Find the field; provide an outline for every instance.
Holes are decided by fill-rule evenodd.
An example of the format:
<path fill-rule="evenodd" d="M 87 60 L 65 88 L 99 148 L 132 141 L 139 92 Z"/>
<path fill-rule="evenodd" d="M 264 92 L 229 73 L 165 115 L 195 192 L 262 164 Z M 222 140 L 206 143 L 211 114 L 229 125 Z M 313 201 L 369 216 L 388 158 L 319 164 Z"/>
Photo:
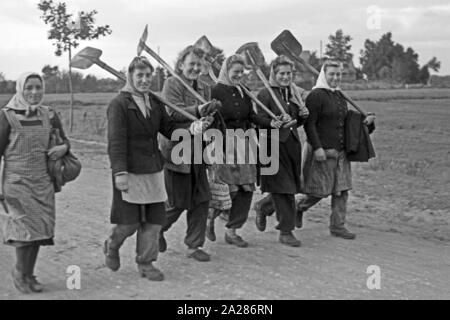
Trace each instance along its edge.
<path fill-rule="evenodd" d="M 169 251 L 157 262 L 169 279 L 160 285 L 150 285 L 137 278 L 133 261 L 134 241 L 128 241 L 122 250 L 124 265 L 121 271 L 113 275 L 103 266 L 102 243 L 109 229 L 108 215 L 111 197 L 110 169 L 104 144 L 88 143 L 79 140 L 105 142 L 106 126 L 106 105 L 115 94 L 76 94 L 74 131 L 70 134 L 74 152 L 83 162 L 82 175 L 74 182 L 69 184 L 57 198 L 57 247 L 45 251 L 38 271 L 45 283 L 50 285 L 49 293 L 42 295 L 41 299 L 96 299 L 100 298 L 125 299 L 327 299 L 395 299 L 450 298 L 449 288 L 450 200 L 450 89 L 413 90 L 377 90 L 348 92 L 364 110 L 377 113 L 377 128 L 372 137 L 378 155 L 368 163 L 354 164 L 352 168 L 354 188 L 350 195 L 348 210 L 349 228 L 357 232 L 358 237 L 356 242 L 337 241 L 329 237 L 326 228 L 329 218 L 329 200 L 320 203 L 306 214 L 304 229 L 295 231 L 304 244 L 300 250 L 279 246 L 274 219 L 269 219 L 266 233 L 257 232 L 254 225 L 254 211 L 240 234 L 251 243 L 245 254 L 240 249 L 231 247 L 220 238 L 224 229 L 222 220 L 217 222 L 218 238 L 216 243 L 206 242 L 206 248 L 214 258 L 209 264 L 199 265 L 184 256 L 183 239 L 186 225 L 182 218 L 168 234 Z M 2 246 L 0 252 L 0 289 L 0 299 L 16 298 L 17 294 L 9 283 L 7 271 L 12 258 L 11 251 Z M 65 268 L 75 263 L 84 269 L 83 291 L 78 292 L 65 289 Z M 380 265 L 383 269 L 383 290 L 367 290 L 365 277 L 367 265 Z M 68 110 L 67 95 L 49 95 L 46 103 L 56 108 L 68 129 Z M 0 95 L 0 106 L 4 105 L 8 97 Z M 254 201 L 262 196 L 255 193 Z"/>
<path fill-rule="evenodd" d="M 356 188 L 353 194 L 356 198 L 376 200 L 377 204 L 372 208 L 361 208 L 361 217 L 368 215 L 372 221 L 373 209 L 380 215 L 376 225 L 382 226 L 384 222 L 398 222 L 400 227 L 409 226 L 421 228 L 420 233 L 427 237 L 450 239 L 450 198 L 448 194 L 450 187 L 450 89 L 412 89 L 408 90 L 381 90 L 347 91 L 365 110 L 377 113 L 377 130 L 372 137 L 378 156 L 367 164 L 354 164 Z M 70 136 L 76 139 L 105 142 L 106 128 L 106 106 L 116 93 L 101 93 L 99 94 L 75 94 L 74 120 L 74 128 Z M 55 107 L 63 119 L 65 128 L 69 129 L 68 95 L 64 94 L 47 95 L 46 104 Z M 10 96 L 0 95 L 0 105 L 4 105 Z"/>

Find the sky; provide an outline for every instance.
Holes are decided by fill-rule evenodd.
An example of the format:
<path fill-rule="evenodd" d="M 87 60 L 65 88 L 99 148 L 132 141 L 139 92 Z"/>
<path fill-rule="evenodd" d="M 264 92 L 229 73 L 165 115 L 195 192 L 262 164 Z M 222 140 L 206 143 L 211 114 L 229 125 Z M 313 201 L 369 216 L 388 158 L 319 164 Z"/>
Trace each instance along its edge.
<path fill-rule="evenodd" d="M 359 65 L 360 52 L 366 39 L 377 40 L 386 32 L 392 32 L 394 41 L 413 48 L 419 55 L 419 62 L 421 66 L 435 56 L 442 62 L 440 75 L 450 74 L 450 1 L 431 0 L 427 1 L 409 0 L 342 0 L 338 1 L 328 0 L 313 1 L 295 0 L 116 0 L 68 0 L 67 4 L 69 12 L 97 10 L 96 23 L 100 25 L 110 24 L 113 34 L 100 39 L 87 42 L 81 42 L 75 53 L 88 45 L 103 50 L 101 60 L 119 70 L 127 66 L 136 53 L 137 44 L 145 26 L 149 25 L 148 45 L 155 51 L 159 51 L 162 58 L 172 66 L 178 52 L 204 35 L 227 55 L 234 53 L 243 43 L 258 42 L 268 63 L 276 56 L 270 49 L 270 42 L 284 29 L 290 30 L 302 43 L 304 50 L 319 51 L 322 40 L 324 50 L 329 35 L 340 29 L 352 37 L 352 50 L 355 64 Z M 14 80 L 24 71 L 40 71 L 45 64 L 56 65 L 65 70 L 68 64 L 68 56 L 56 57 L 51 41 L 47 39 L 48 26 L 40 19 L 40 12 L 37 8 L 38 0 L 1 0 L 0 5 L 0 71 L 9 79 Z M 95 65 L 87 70 L 78 70 L 84 74 L 93 74 L 100 77 L 112 76 Z"/>

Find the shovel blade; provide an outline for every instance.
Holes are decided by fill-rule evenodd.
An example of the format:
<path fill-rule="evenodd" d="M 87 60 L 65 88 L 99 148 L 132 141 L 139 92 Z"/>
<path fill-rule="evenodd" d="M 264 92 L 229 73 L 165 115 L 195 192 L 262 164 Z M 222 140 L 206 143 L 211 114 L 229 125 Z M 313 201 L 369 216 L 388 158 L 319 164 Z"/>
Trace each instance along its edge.
<path fill-rule="evenodd" d="M 148 25 L 146 25 L 142 35 L 139 41 L 137 48 L 137 56 L 140 56 L 142 52 L 144 49 L 148 36 Z"/>
<path fill-rule="evenodd" d="M 201 49 L 207 54 L 211 54 L 212 48 L 213 50 L 213 46 L 212 44 L 206 36 L 203 36 L 195 42 L 194 46 Z"/>
<path fill-rule="evenodd" d="M 242 45 L 236 52 L 236 54 L 238 54 L 242 55 L 245 59 L 246 66 L 252 68 L 255 64 L 258 68 L 265 65 L 265 61 L 264 56 L 261 50 L 256 42 L 252 42 Z M 251 58 L 250 60 L 249 54 L 250 54 L 254 61 L 253 62 Z"/>
<path fill-rule="evenodd" d="M 72 67 L 80 69 L 87 69 L 92 66 L 93 63 L 98 60 L 102 54 L 102 50 L 91 47 L 86 47 L 75 55 L 72 59 L 70 63 Z"/>
<path fill-rule="evenodd" d="M 302 46 L 300 43 L 293 35 L 289 30 L 285 30 L 272 41 L 271 46 L 272 50 L 278 55 L 282 55 L 298 57 L 300 56 L 303 50 Z"/>

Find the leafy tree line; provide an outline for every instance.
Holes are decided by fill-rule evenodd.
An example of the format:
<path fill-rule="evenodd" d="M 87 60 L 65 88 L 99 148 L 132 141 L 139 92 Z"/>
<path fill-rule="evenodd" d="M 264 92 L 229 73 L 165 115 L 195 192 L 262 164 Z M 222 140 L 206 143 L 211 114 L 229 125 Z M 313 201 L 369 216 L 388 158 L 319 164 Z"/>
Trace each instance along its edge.
<path fill-rule="evenodd" d="M 118 79 L 106 78 L 98 78 L 93 75 L 84 76 L 81 72 L 72 71 L 72 80 L 73 92 L 77 93 L 84 92 L 90 93 L 97 92 L 112 92 L 119 91 L 124 86 L 124 82 Z M 60 71 L 58 66 L 54 66 L 46 65 L 42 70 L 42 74 L 44 78 L 46 93 L 70 93 L 69 71 L 65 70 Z M 166 77 L 166 73 L 164 69 L 157 66 L 152 79 L 151 88 L 155 91 L 161 91 Z M 0 94 L 10 94 L 15 93 L 15 81 L 6 80 L 2 73 L 0 73 Z"/>

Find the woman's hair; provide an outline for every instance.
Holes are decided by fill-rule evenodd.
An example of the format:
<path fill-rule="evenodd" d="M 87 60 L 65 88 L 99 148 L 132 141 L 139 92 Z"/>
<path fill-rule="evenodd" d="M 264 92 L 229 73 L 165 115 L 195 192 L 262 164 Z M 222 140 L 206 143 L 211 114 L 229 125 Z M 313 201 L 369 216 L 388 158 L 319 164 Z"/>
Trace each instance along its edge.
<path fill-rule="evenodd" d="M 327 70 L 327 68 L 331 67 L 335 67 L 343 69 L 342 68 L 342 63 L 336 60 L 328 59 L 330 60 L 326 60 L 323 66 L 325 73 Z"/>
<path fill-rule="evenodd" d="M 233 64 L 240 64 L 245 67 L 245 61 L 244 57 L 238 54 L 235 54 L 231 56 L 227 59 L 227 70 L 230 70 Z"/>
<path fill-rule="evenodd" d="M 177 58 L 175 65 L 175 72 L 178 74 L 182 74 L 182 71 L 179 66 L 182 62 L 183 63 L 187 56 L 192 53 L 193 54 L 201 59 L 203 59 L 205 55 L 205 52 L 200 48 L 190 45 L 180 52 Z"/>
<path fill-rule="evenodd" d="M 142 56 L 138 56 L 134 58 L 133 59 L 128 68 L 129 75 L 130 74 L 131 74 L 137 69 L 142 69 L 147 68 L 147 67 L 151 69 L 151 72 L 155 71 L 154 70 L 154 68 L 146 57 Z"/>
<path fill-rule="evenodd" d="M 287 57 L 283 55 L 281 55 L 274 59 L 271 64 L 271 68 L 273 69 L 275 74 L 277 73 L 280 66 L 290 66 L 293 70 L 294 66 L 294 63 Z"/>

